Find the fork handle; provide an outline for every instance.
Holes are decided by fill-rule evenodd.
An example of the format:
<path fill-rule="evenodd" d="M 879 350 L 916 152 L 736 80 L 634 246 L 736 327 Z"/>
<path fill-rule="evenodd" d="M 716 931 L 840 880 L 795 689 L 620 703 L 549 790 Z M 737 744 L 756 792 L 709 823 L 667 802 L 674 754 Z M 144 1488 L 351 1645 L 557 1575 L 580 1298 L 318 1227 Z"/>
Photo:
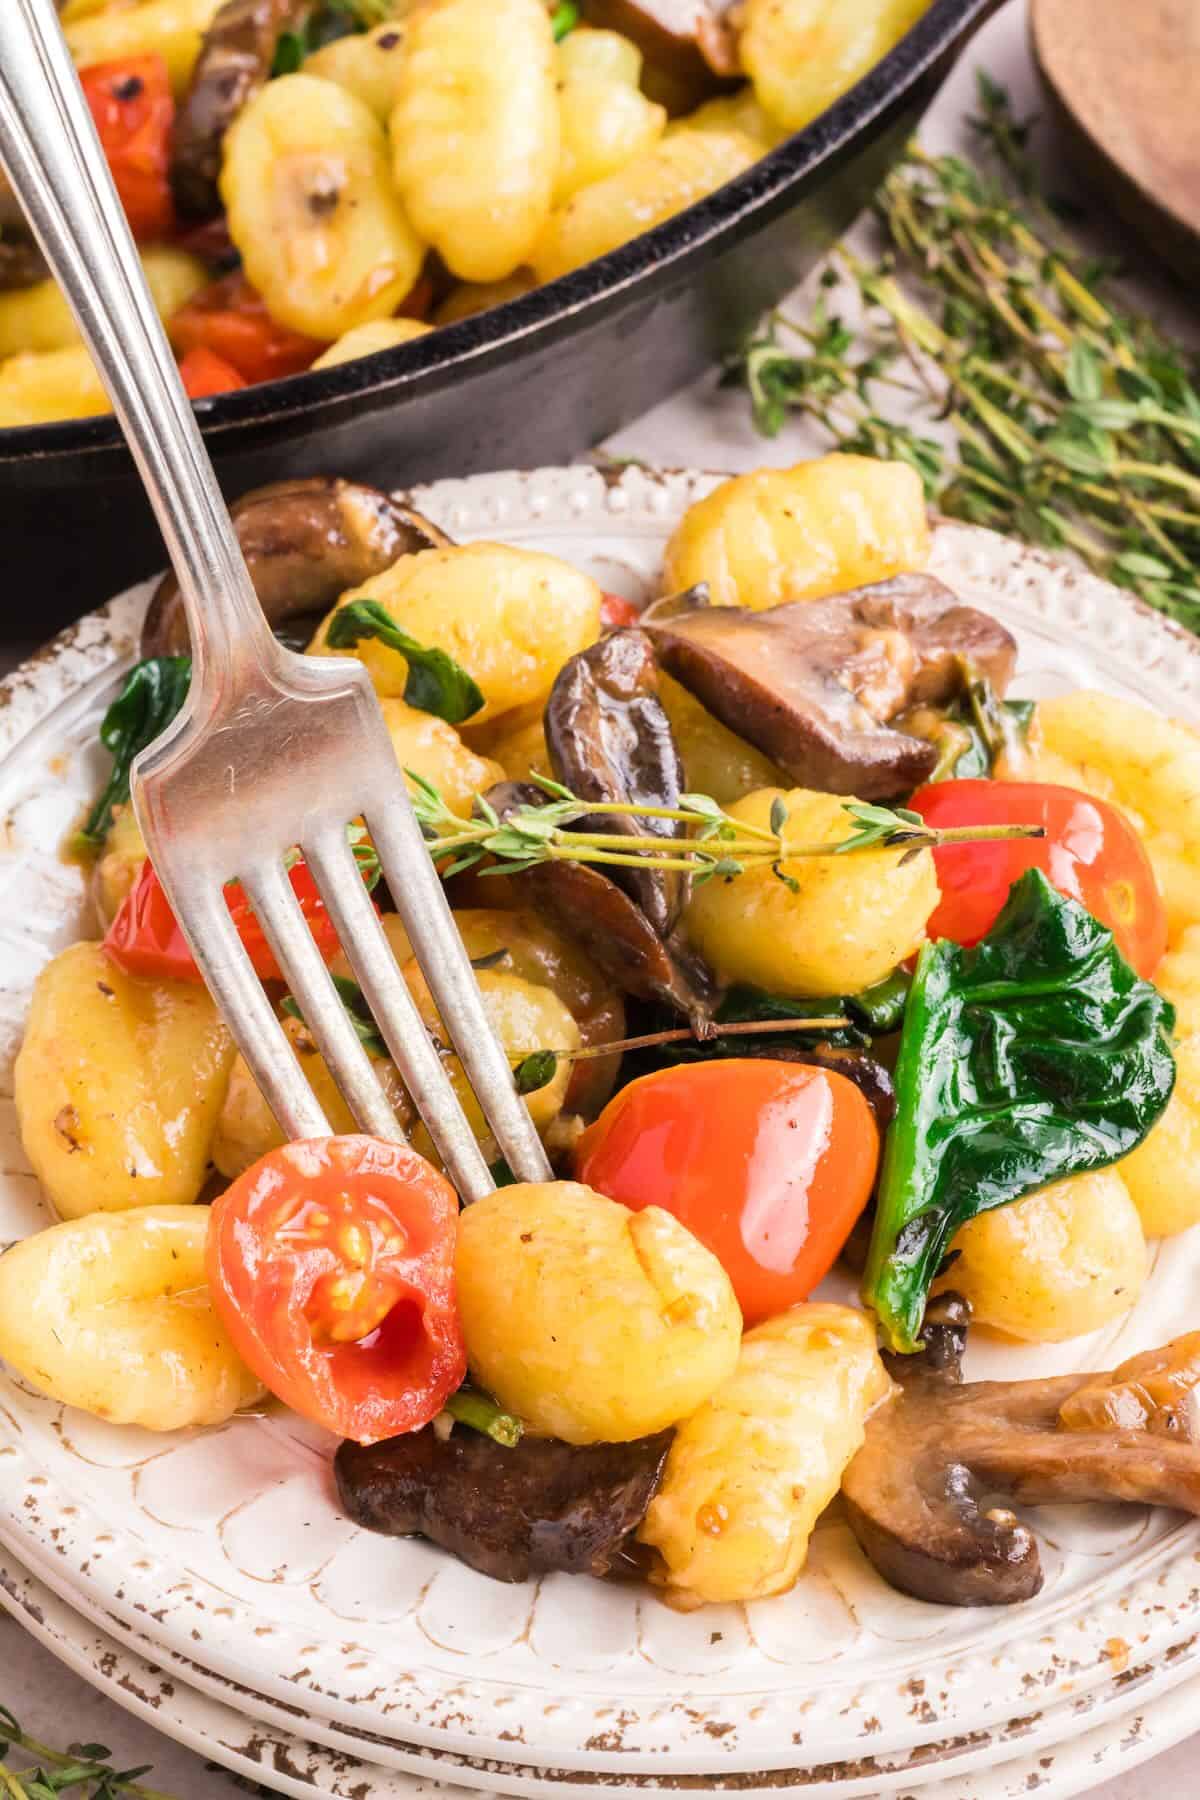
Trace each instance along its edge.
<path fill-rule="evenodd" d="M 177 575 L 190 631 L 198 687 L 214 677 L 217 685 L 249 656 L 269 669 L 275 648 L 255 595 L 229 516 L 159 319 L 51 0 L 0 0 L 0 160 L 83 334 L 127 438 Z"/>

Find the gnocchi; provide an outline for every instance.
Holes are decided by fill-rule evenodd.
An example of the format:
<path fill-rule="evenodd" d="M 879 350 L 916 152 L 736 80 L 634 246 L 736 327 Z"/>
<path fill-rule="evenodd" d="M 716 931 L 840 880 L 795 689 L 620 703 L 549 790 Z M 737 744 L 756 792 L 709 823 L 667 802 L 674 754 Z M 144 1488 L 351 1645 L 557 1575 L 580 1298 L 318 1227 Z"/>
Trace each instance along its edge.
<path fill-rule="evenodd" d="M 453 726 L 436 716 L 410 706 L 402 698 L 386 697 L 379 701 L 399 765 L 433 783 L 451 808 L 468 817 L 476 795 L 484 792 L 505 774 L 498 762 L 474 753 Z"/>
<path fill-rule="evenodd" d="M 654 1207 L 635 1213 L 574 1182 L 507 1186 L 466 1209 L 460 1221 L 456 1266 L 459 1304 L 471 1368 L 479 1381 L 536 1430 L 578 1444 L 628 1441 L 663 1429 L 692 1414 L 734 1370 L 740 1349 L 741 1318 L 728 1278 L 715 1258 L 670 1215 Z"/>
<path fill-rule="evenodd" d="M 1024 777 L 1080 787 L 1121 807 L 1141 833 L 1166 904 L 1171 946 L 1189 926 L 1200 923 L 1200 857 L 1194 847 L 1200 843 L 1200 737 L 1187 728 L 1141 706 L 1096 691 L 1079 691 L 1039 701 L 1031 764 Z"/>
<path fill-rule="evenodd" d="M 424 249 L 390 181 L 385 131 L 367 106 L 344 86 L 301 72 L 268 83 L 243 109 L 228 132 L 220 185 L 231 236 L 241 254 L 248 277 L 275 319 L 292 330 L 321 341 L 337 340 L 354 327 L 389 317 L 415 284 L 424 258 Z"/>
<path fill-rule="evenodd" d="M 549 217 L 560 132 L 552 32 L 542 0 L 436 0 L 412 16 L 390 128 L 396 187 L 420 236 L 437 250 L 453 274 L 469 282 L 501 281 L 526 262 Z"/>
<path fill-rule="evenodd" d="M 745 171 L 760 154 L 753 140 L 738 131 L 680 131 L 665 137 L 605 178 L 582 188 L 554 212 L 528 257 L 538 281 L 549 282 L 623 245 Z"/>
<path fill-rule="evenodd" d="M 729 1603 L 759 1599 L 788 1590 L 802 1571 L 816 1520 L 837 1492 L 844 1469 L 863 1442 L 868 1413 L 886 1397 L 891 1385 L 876 1347 L 874 1327 L 866 1315 L 845 1306 L 810 1301 L 747 1331 L 734 1370 L 677 1430 L 661 1486 L 637 1535 L 661 1560 L 655 1579 L 683 1601 Z"/>
<path fill-rule="evenodd" d="M 647 98 L 640 90 L 641 57 L 634 46 L 616 33 L 582 27 L 570 32 L 557 51 L 561 146 L 553 195 L 554 205 L 560 205 L 579 190 L 608 177 L 657 143 L 667 124 L 667 111 Z"/>
<path fill-rule="evenodd" d="M 200 1195 L 234 1054 L 232 1042 L 206 990 L 200 985 L 136 981 L 111 962 L 97 942 L 70 946 L 43 969 L 35 983 L 27 1029 L 14 1071 L 14 1094 L 23 1147 L 50 1200 L 63 1218 L 162 1204 L 191 1204 Z"/>
<path fill-rule="evenodd" d="M 685 912 L 686 930 L 693 945 L 725 981 L 750 983 L 771 992 L 800 998 L 854 994 L 877 983 L 919 948 L 939 894 L 931 853 L 924 851 L 907 861 L 902 849 L 847 856 L 784 858 L 780 874 L 762 864 L 748 868 L 732 881 L 713 879 L 693 891 Z M 796 843 L 833 844 L 850 835 L 855 826 L 839 796 L 799 790 L 758 789 L 727 807 L 730 819 L 766 829 L 776 800 L 788 809 L 787 833 Z"/>
<path fill-rule="evenodd" d="M 1105 1169 L 1060 1180 L 1011 1204 L 982 1213 L 958 1232 L 950 1248 L 960 1253 L 942 1283 L 970 1301 L 975 1321 L 1011 1337 L 1051 1344 L 1093 1331 L 1126 1313 L 1139 1298 L 1147 1272 L 1147 1250 L 1138 1210 L 1118 1169 Z"/>
<path fill-rule="evenodd" d="M 239 1054 L 234 1062 L 212 1143 L 212 1160 L 220 1174 L 231 1181 L 286 1140 L 243 1058 Z M 335 1135 L 354 1134 L 356 1123 L 302 1020 L 287 1016 L 282 1022 L 284 1032 L 299 1063 L 304 1080 L 312 1090 Z M 411 1125 L 415 1114 L 394 1065 L 387 1059 L 373 1058 L 374 1071 L 402 1127 Z"/>
<path fill-rule="evenodd" d="M 263 1395 L 262 1385 L 240 1361 L 212 1304 L 205 1276 L 207 1209 L 157 1204 L 119 1215 L 97 1213 L 65 1222 L 24 1240 L 0 1256 L 0 1356 L 45 1395 L 112 1422 L 162 1432 L 219 1424 Z"/>
<path fill-rule="evenodd" d="M 45 280 L 32 287 L 0 293 L 0 359 L 20 353 L 50 352 L 80 345 L 80 333 L 64 297 L 53 280 Z M 196 257 L 180 250 L 152 246 L 142 253 L 142 267 L 159 315 L 166 321 L 203 286 L 207 278 L 204 266 Z"/>
<path fill-rule="evenodd" d="M 355 360 L 414 340 L 429 333 L 431 327 L 417 319 L 395 318 L 377 320 L 351 328 L 316 359 L 312 366 L 316 368 L 326 368 Z"/>
<path fill-rule="evenodd" d="M 400 19 L 388 19 L 364 33 L 351 33 L 323 46 L 304 60 L 304 72 L 344 87 L 366 106 L 385 128 L 395 103 L 405 53 L 406 27 Z"/>
<path fill-rule="evenodd" d="M 563 662 L 599 635 L 601 595 L 597 583 L 552 555 L 490 543 L 475 543 L 405 556 L 389 570 L 343 597 L 341 606 L 364 598 L 379 602 L 415 639 L 445 649 L 471 674 L 483 692 L 486 705 L 472 720 L 474 726 L 513 708 L 544 701 Z M 352 653 L 327 650 L 328 619 L 314 636 L 310 654 L 356 654 L 366 664 L 382 697 L 402 696 L 407 670 L 403 655 L 374 641 L 360 643 Z"/>
<path fill-rule="evenodd" d="M 666 548 L 664 581 L 668 592 L 707 582 L 714 604 L 765 609 L 789 601 L 821 598 L 926 566 L 931 548 L 921 479 L 909 465 L 835 453 L 788 469 L 767 469 L 729 479 L 688 510 Z"/>
<path fill-rule="evenodd" d="M 833 0 L 746 0 L 741 38 L 741 61 L 763 110 L 781 126 L 792 132 L 807 124 L 873 67 L 926 10 L 926 0 Z"/>
<path fill-rule="evenodd" d="M 1200 1222 L 1200 1036 L 1190 1035 L 1175 1043 L 1176 1086 L 1165 1112 L 1142 1143 L 1118 1165 L 1118 1171 L 1137 1209 L 1146 1237 L 1170 1237 Z"/>

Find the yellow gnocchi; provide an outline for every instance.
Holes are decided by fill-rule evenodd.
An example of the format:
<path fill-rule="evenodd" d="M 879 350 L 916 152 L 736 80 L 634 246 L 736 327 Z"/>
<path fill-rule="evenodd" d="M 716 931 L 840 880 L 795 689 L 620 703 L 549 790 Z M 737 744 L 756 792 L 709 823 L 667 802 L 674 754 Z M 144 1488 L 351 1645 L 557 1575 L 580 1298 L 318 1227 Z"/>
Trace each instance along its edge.
<path fill-rule="evenodd" d="M 1176 1086 L 1164 1113 L 1141 1144 L 1119 1166 L 1118 1171 L 1140 1216 L 1146 1237 L 1170 1237 L 1200 1222 L 1200 1036 L 1190 1035 L 1175 1043 Z"/>
<path fill-rule="evenodd" d="M 354 327 L 344 334 L 314 361 L 313 368 L 326 368 L 355 360 L 414 340 L 428 334 L 431 327 L 422 321 L 406 318 L 377 320 Z"/>
<path fill-rule="evenodd" d="M 1147 1250 L 1139 1213 L 1118 1169 L 1104 1169 L 1063 1179 L 1011 1203 L 980 1214 L 957 1233 L 950 1248 L 960 1253 L 940 1285 L 969 1299 L 975 1321 L 1012 1337 L 1039 1343 L 1052 1343 L 1089 1333 L 1125 1314 L 1139 1298 L 1147 1274 Z"/>
<path fill-rule="evenodd" d="M 526 262 L 548 219 L 561 138 L 550 18 L 541 0 L 434 0 L 408 21 L 408 40 L 390 125 L 395 183 L 417 230 L 459 279 L 476 282 L 500 281 Z"/>
<path fill-rule="evenodd" d="M 401 558 L 391 569 L 344 596 L 340 606 L 364 599 L 377 600 L 412 637 L 446 650 L 474 677 L 487 702 L 471 723 L 477 725 L 515 707 L 544 702 L 563 662 L 599 636 L 601 593 L 595 581 L 552 555 L 490 543 L 477 543 L 427 551 Z M 381 696 L 402 696 L 408 668 L 401 654 L 372 640 L 362 642 L 352 652 L 327 649 L 328 619 L 314 636 L 310 654 L 357 654 L 369 669 Z"/>
<path fill-rule="evenodd" d="M 745 0 L 740 45 L 741 63 L 765 112 L 789 131 L 798 130 L 823 111 L 872 68 L 926 10 L 930 0 Z"/>
<path fill-rule="evenodd" d="M 386 126 L 396 99 L 405 52 L 406 28 L 400 19 L 388 19 L 364 33 L 352 32 L 323 46 L 304 60 L 303 72 L 330 81 L 348 90 L 372 112 L 382 125 Z"/>
<path fill-rule="evenodd" d="M 821 598 L 926 566 L 930 551 L 930 536 L 921 479 L 909 465 L 838 453 L 785 469 L 764 469 L 728 480 L 690 508 L 672 536 L 665 555 L 664 591 L 682 590 L 702 581 L 707 584 L 714 604 L 764 609 L 790 601 Z"/>
<path fill-rule="evenodd" d="M 622 245 L 689 206 L 748 168 L 759 156 L 758 146 L 741 132 L 703 130 L 669 134 L 610 175 L 578 190 L 554 212 L 528 258 L 539 281 L 549 282 Z"/>
<path fill-rule="evenodd" d="M 891 1388 L 877 1349 L 873 1324 L 865 1314 L 841 1305 L 807 1302 L 746 1332 L 734 1371 L 678 1429 L 658 1492 L 637 1535 L 662 1560 L 655 1579 L 683 1600 L 729 1604 L 786 1592 L 801 1574 L 815 1522 L 838 1490 L 843 1472 L 864 1441 L 867 1416 Z"/>
<path fill-rule="evenodd" d="M 686 1419 L 731 1374 L 738 1360 L 742 1319 L 728 1278 L 717 1259 L 669 1214 L 653 1206 L 635 1213 L 575 1182 L 508 1186 L 467 1208 L 460 1221 L 456 1265 L 459 1305 L 471 1368 L 482 1385 L 535 1430 L 576 1444 L 629 1441 Z"/>
<path fill-rule="evenodd" d="M 23 1147 L 48 1197 L 61 1215 L 70 1219 L 96 1211 L 112 1212 L 154 1204 L 190 1204 L 198 1198 L 208 1170 L 211 1147 L 235 1051 L 207 990 L 197 984 L 137 981 L 114 965 L 97 942 L 70 946 L 43 969 L 35 982 L 25 1037 L 15 1065 L 14 1094 Z"/>
<path fill-rule="evenodd" d="M 246 273 L 276 321 L 315 340 L 334 341 L 356 326 L 387 318 L 415 285 L 424 257 L 424 246 L 409 221 L 390 179 L 386 138 L 382 126 L 364 102 L 339 84 L 302 72 L 271 80 L 241 111 L 226 136 L 220 187 L 232 239 L 242 255 Z"/>
<path fill-rule="evenodd" d="M 209 1209 L 154 1204 L 119 1216 L 98 1213 L 59 1224 L 19 1242 L 0 1257 L 0 1356 L 39 1390 L 54 1399 L 110 1421 L 161 1432 L 219 1424 L 263 1395 L 262 1385 L 240 1361 L 213 1306 L 204 1272 Z"/>
<path fill-rule="evenodd" d="M 553 197 L 558 206 L 582 188 L 610 176 L 657 142 L 667 125 L 667 110 L 648 99 L 639 88 L 642 56 L 633 43 L 616 33 L 580 27 L 568 34 L 557 51 L 561 145 Z"/>
<path fill-rule="evenodd" d="M 50 352 L 81 345 L 79 329 L 56 282 L 48 279 L 26 288 L 0 293 L 0 359 L 20 353 Z M 159 316 L 168 321 L 208 280 L 204 264 L 186 252 L 166 247 L 148 247 L 142 254 L 142 267 Z"/>
<path fill-rule="evenodd" d="M 684 915 L 689 940 L 724 981 L 749 983 L 774 993 L 806 998 L 857 993 L 881 980 L 919 948 L 939 894 L 931 853 L 924 851 L 909 860 L 900 850 L 784 859 L 778 875 L 770 866 L 752 865 L 730 880 L 714 879 L 694 889 Z M 768 829 L 773 805 L 780 800 L 788 810 L 787 836 L 796 844 L 837 843 L 856 829 L 841 797 L 804 790 L 768 788 L 747 795 L 727 808 L 731 820 Z"/>

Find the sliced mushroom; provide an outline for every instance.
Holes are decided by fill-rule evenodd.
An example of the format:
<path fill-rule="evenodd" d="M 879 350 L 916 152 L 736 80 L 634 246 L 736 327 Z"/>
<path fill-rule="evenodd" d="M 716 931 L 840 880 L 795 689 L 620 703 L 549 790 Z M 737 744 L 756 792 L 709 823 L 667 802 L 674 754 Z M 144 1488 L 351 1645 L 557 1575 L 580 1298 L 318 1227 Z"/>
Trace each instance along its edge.
<path fill-rule="evenodd" d="M 344 592 L 383 572 L 403 555 L 447 545 L 450 540 L 433 524 L 380 490 L 335 478 L 312 478 L 272 484 L 247 494 L 230 509 L 262 610 L 274 629 L 293 619 L 316 618 L 331 608 Z M 182 603 L 174 576 L 166 575 L 153 596 L 142 629 L 141 654 L 146 657 L 186 653 L 189 641 Z"/>
<path fill-rule="evenodd" d="M 583 0 L 583 14 L 588 24 L 620 33 L 636 42 L 645 59 L 643 85 L 648 94 L 676 114 L 689 111 L 726 85 L 739 74 L 738 41 L 732 22 L 735 0 Z"/>
<path fill-rule="evenodd" d="M 926 1320 L 926 1348 L 921 1355 L 886 1359 L 900 1388 L 869 1422 L 865 1444 L 846 1471 L 842 1492 L 850 1525 L 867 1556 L 893 1586 L 920 1599 L 955 1605 L 1006 1605 L 1035 1596 L 1043 1581 L 1036 1538 L 1005 1504 L 1113 1501 L 1161 1505 L 1200 1514 L 1200 1443 L 1191 1435 L 1200 1373 L 1200 1334 L 1192 1334 L 1104 1375 L 1068 1375 L 1033 1381 L 963 1383 L 960 1371 L 969 1309 L 958 1296 L 946 1295 L 932 1305 Z"/>
<path fill-rule="evenodd" d="M 653 612 L 643 620 L 662 666 L 694 694 L 721 722 L 760 749 L 802 786 L 867 799 L 886 798 L 911 790 L 931 774 L 938 754 L 933 744 L 888 727 L 909 706 L 947 699 L 960 690 L 967 664 L 986 674 L 997 693 L 1005 692 L 1017 653 L 1011 634 L 987 614 L 961 604 L 945 586 L 926 574 L 911 574 L 821 601 L 790 603 L 763 611 L 695 604 L 674 614 Z"/>
<path fill-rule="evenodd" d="M 5 226 L 0 237 L 0 292 L 14 291 L 32 286 L 47 278 L 49 271 L 37 243 L 18 229 Z"/>
<path fill-rule="evenodd" d="M 185 219 L 200 221 L 214 216 L 222 209 L 218 186 L 223 138 L 240 111 L 269 78 L 281 33 L 302 21 L 311 8 L 311 0 L 226 0 L 209 25 L 187 89 L 180 103 L 173 126 L 170 159 L 170 180 L 177 209 Z"/>
<path fill-rule="evenodd" d="M 586 950 L 598 966 L 622 992 L 646 1000 L 664 1003 L 687 1017 L 700 1037 L 712 1035 L 713 984 L 705 966 L 680 943 L 660 938 L 638 906 L 621 888 L 590 866 L 568 861 L 537 864 L 515 877 L 532 907 Z M 486 797 L 502 818 L 516 806 L 546 804 L 546 794 L 531 784 L 505 782 L 492 788 Z"/>
<path fill-rule="evenodd" d="M 640 1523 L 659 1484 L 672 1436 L 670 1431 L 627 1443 L 574 1446 L 552 1439 L 525 1436 L 511 1449 L 472 1429 L 458 1427 L 445 1439 L 430 1427 L 368 1447 L 343 1442 L 335 1457 L 335 1474 L 342 1503 L 352 1520 L 370 1530 L 398 1536 L 422 1535 L 443 1547 L 469 1566 L 497 1580 L 515 1582 L 553 1570 L 604 1576 L 632 1530 Z"/>
<path fill-rule="evenodd" d="M 639 629 L 613 631 L 566 663 L 556 679 L 545 710 L 545 738 L 557 778 L 582 799 L 602 803 L 629 803 L 677 809 L 685 785 L 683 767 L 658 690 L 658 671 L 650 639 Z M 660 937 L 666 937 L 678 921 L 686 886 L 679 871 L 623 870 L 612 878 L 633 897 Z M 686 834 L 682 821 L 602 815 L 580 823 L 574 829 L 661 837 L 666 847 Z"/>

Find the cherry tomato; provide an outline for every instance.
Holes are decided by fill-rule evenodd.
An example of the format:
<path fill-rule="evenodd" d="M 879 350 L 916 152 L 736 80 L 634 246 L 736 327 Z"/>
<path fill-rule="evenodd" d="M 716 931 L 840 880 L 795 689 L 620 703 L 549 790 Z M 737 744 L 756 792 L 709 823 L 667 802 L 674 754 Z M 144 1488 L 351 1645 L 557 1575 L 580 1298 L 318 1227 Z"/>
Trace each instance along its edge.
<path fill-rule="evenodd" d="M 606 591 L 602 593 L 601 612 L 601 624 L 605 630 L 614 630 L 635 625 L 640 621 L 639 609 L 620 595 Z"/>
<path fill-rule="evenodd" d="M 1112 931 L 1119 949 L 1140 976 L 1150 977 L 1168 944 L 1166 912 L 1149 859 L 1135 831 L 1113 807 L 1078 790 L 1060 786 L 973 779 L 932 784 L 919 790 L 909 804 L 931 827 L 941 829 L 974 824 L 1036 823 L 1046 827 L 1044 839 L 942 846 L 933 852 L 942 899 L 926 927 L 931 938 L 944 937 L 970 947 L 986 935 L 1002 909 L 1013 883 L 1031 867 L 1038 867 L 1061 892 L 1075 899 Z"/>
<path fill-rule="evenodd" d="M 870 1197 L 878 1160 L 879 1138 L 874 1118 L 860 1090 L 843 1076 L 814 1067 L 758 1058 L 722 1060 L 665 1069 L 635 1081 L 618 1093 L 578 1142 L 576 1179 L 637 1211 L 653 1204 L 671 1213 L 719 1258 L 732 1282 L 747 1326 L 804 1300 L 829 1270 Z"/>
<path fill-rule="evenodd" d="M 275 323 L 261 298 L 241 273 L 233 273 L 212 283 L 195 294 L 172 318 L 168 334 L 179 355 L 200 348 L 210 350 L 233 368 L 250 384 L 272 380 L 307 369 L 325 346 Z"/>
<path fill-rule="evenodd" d="M 103 941 L 106 953 L 131 976 L 153 979 L 169 979 L 199 983 L 202 978 L 151 863 L 147 860 L 135 885 L 116 914 Z M 283 979 L 277 963 L 241 885 L 232 882 L 225 890 L 227 904 L 257 974 L 266 981 Z M 331 961 L 340 948 L 335 929 L 307 865 L 301 859 L 289 870 L 290 881 L 323 960 Z"/>
<path fill-rule="evenodd" d="M 466 1355 L 456 1304 L 453 1266 L 459 1202 L 449 1182 L 412 1149 L 359 1135 L 294 1143 L 271 1152 L 246 1171 L 213 1205 L 207 1244 L 208 1280 L 216 1305 L 239 1355 L 270 1390 L 297 1412 L 341 1436 L 366 1444 L 418 1429 L 438 1414 L 466 1373 Z"/>
<path fill-rule="evenodd" d="M 212 351 L 204 347 L 198 347 L 187 352 L 181 360 L 179 368 L 185 389 L 191 399 L 199 399 L 243 388 L 248 385 L 237 370 Z"/>
<path fill-rule="evenodd" d="M 81 84 L 133 235 L 140 241 L 168 236 L 175 222 L 168 173 L 169 149 L 174 110 L 167 65 L 161 55 L 153 54 L 93 65 L 80 72 Z"/>

